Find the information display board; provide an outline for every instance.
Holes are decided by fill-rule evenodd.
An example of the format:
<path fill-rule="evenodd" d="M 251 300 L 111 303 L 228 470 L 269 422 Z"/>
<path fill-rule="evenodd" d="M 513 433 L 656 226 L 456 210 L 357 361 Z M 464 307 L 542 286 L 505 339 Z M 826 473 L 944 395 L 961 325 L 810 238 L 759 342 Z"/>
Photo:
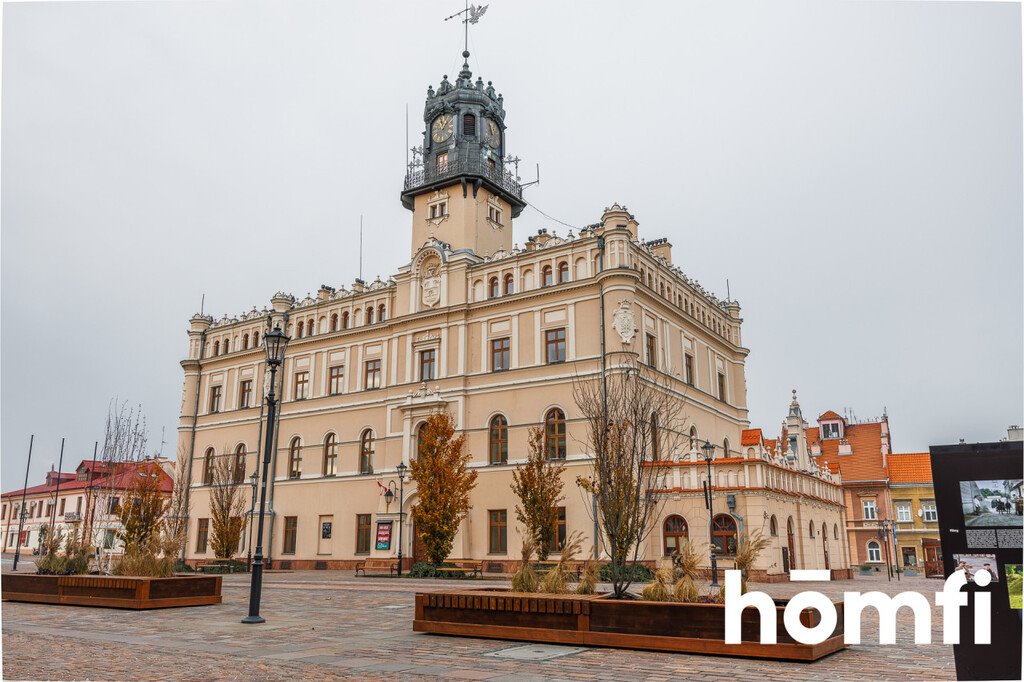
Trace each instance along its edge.
<path fill-rule="evenodd" d="M 968 606 L 960 610 L 960 644 L 954 646 L 957 678 L 963 680 L 1021 680 L 1021 584 L 1022 542 L 1024 538 L 1024 499 L 1021 486 L 1024 479 L 1024 441 L 931 446 L 930 454 L 946 578 L 959 568 L 967 573 Z M 975 644 L 974 595 L 982 590 L 991 594 L 991 644 Z M 993 581 L 985 587 L 976 586 L 974 578 L 979 570 L 989 570 Z"/>

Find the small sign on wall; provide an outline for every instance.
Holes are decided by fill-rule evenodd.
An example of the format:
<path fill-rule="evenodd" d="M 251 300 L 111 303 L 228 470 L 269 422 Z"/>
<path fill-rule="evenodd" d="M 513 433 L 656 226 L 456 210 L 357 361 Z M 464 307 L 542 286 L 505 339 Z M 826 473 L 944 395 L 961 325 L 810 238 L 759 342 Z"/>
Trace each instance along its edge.
<path fill-rule="evenodd" d="M 322 539 L 330 539 L 332 536 L 332 522 L 327 521 L 323 522 L 322 521 L 321 536 Z"/>
<path fill-rule="evenodd" d="M 380 521 L 377 523 L 376 544 L 376 550 L 390 550 L 391 546 L 391 541 L 392 521 Z"/>

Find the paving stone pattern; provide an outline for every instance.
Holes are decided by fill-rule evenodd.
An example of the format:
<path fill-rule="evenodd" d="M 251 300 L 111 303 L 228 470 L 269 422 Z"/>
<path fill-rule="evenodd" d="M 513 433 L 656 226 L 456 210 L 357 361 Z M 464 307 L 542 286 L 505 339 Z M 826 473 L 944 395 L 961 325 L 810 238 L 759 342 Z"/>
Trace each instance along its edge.
<path fill-rule="evenodd" d="M 508 583 L 355 577 L 346 571 L 268 572 L 265 582 L 262 612 L 268 623 L 257 626 L 240 624 L 248 605 L 248 575 L 225 576 L 222 605 L 138 612 L 4 602 L 2 609 L 3 678 L 10 680 L 312 680 L 394 680 L 398 679 L 511 680 L 749 680 L 758 682 L 812 680 L 955 680 L 952 647 L 941 645 L 941 611 L 932 606 L 932 645 L 914 646 L 910 610 L 901 608 L 896 646 L 877 645 L 878 623 L 870 609 L 864 614 L 863 643 L 811 664 L 807 664 L 597 648 L 566 647 L 565 655 L 537 657 L 493 654 L 523 647 L 523 643 L 421 634 L 411 631 L 414 592 L 445 587 L 500 586 Z M 840 582 L 760 585 L 750 585 L 780 598 L 811 588 L 840 599 L 844 590 L 896 592 L 916 589 L 932 599 L 942 581 L 917 577 L 889 582 L 882 575 Z"/>

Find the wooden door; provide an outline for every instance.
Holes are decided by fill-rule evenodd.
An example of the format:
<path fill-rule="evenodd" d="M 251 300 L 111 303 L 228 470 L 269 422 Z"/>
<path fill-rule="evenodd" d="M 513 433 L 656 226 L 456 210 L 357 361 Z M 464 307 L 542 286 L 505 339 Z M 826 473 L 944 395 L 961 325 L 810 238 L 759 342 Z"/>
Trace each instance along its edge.
<path fill-rule="evenodd" d="M 787 542 L 789 553 L 790 569 L 796 569 L 798 566 L 795 559 L 796 555 L 795 550 L 795 542 L 792 519 L 789 519 L 787 523 Z"/>

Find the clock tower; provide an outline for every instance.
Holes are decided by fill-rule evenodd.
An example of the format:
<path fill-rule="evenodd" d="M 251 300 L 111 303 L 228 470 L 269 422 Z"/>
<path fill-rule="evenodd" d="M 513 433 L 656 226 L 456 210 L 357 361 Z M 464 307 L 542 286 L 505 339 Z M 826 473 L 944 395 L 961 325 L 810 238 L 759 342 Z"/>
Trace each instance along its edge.
<path fill-rule="evenodd" d="M 449 244 L 454 249 L 469 249 L 481 257 L 512 248 L 512 219 L 518 216 L 526 205 L 522 198 L 522 188 L 516 177 L 505 169 L 503 159 L 506 144 L 503 99 L 489 82 L 485 85 L 481 77 L 474 80 L 468 64 L 469 51 L 463 51 L 464 63 L 456 81 L 452 84 L 445 75 L 437 90 L 428 86 L 424 115 L 425 129 L 421 157 L 408 169 L 401 198 L 404 206 L 413 212 L 412 249 L 413 255 L 432 237 Z"/>

